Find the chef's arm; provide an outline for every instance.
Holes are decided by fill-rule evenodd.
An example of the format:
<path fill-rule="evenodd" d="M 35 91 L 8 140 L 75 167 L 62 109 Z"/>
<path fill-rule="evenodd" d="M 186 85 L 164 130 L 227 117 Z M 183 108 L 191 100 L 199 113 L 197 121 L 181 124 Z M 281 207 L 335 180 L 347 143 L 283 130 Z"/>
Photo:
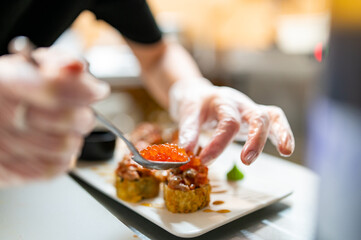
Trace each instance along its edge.
<path fill-rule="evenodd" d="M 194 84 L 208 80 L 203 79 L 198 67 L 194 61 L 184 48 L 179 45 L 180 44 L 169 43 L 164 40 L 160 40 L 159 42 L 152 44 L 141 44 L 128 40 L 127 39 L 128 44 L 138 59 L 141 66 L 144 83 L 152 95 L 163 107 L 168 108 L 169 102 L 168 95 L 169 97 L 169 90 L 172 84 L 178 81 L 190 81 Z"/>

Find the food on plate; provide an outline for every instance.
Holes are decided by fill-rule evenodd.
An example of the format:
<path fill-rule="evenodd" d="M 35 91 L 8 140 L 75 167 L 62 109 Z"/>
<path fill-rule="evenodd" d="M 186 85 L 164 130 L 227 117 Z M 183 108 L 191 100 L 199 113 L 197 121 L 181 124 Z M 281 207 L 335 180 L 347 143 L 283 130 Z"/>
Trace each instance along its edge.
<path fill-rule="evenodd" d="M 147 169 L 134 162 L 131 158 L 131 155 L 126 155 L 123 160 L 119 163 L 116 172 L 116 184 L 117 196 L 121 199 L 130 202 L 137 202 L 143 199 L 156 197 L 158 195 L 160 182 L 164 182 L 163 192 L 165 204 L 168 210 L 174 213 L 187 213 L 194 212 L 209 205 L 210 199 L 211 188 L 208 177 L 208 168 L 202 164 L 199 158 L 192 153 L 188 153 L 183 149 L 174 144 L 176 141 L 177 131 L 172 133 L 167 137 L 161 137 L 165 135 L 157 125 L 148 123 L 143 123 L 136 128 L 131 135 L 131 139 L 144 158 L 153 161 L 176 161 L 183 162 L 190 159 L 190 162 L 178 168 L 169 170 L 167 172 Z M 173 143 L 163 143 L 168 141 Z"/>
<path fill-rule="evenodd" d="M 157 196 L 159 192 L 159 188 L 160 180 L 156 177 L 155 173 L 156 171 L 145 168 L 133 161 L 128 154 L 121 162 L 120 161 L 116 170 L 116 183 L 115 183 L 117 195 L 122 200 L 130 202 L 138 202 L 143 199 L 152 198 Z"/>
<path fill-rule="evenodd" d="M 236 164 L 235 163 L 233 167 L 227 174 L 227 180 L 232 181 L 238 181 L 243 179 L 244 178 L 244 174 L 240 171 Z"/>
<path fill-rule="evenodd" d="M 166 207 L 170 211 L 174 213 L 191 213 L 208 206 L 210 199 L 211 187 L 209 183 L 208 174 L 208 168 L 202 164 L 199 158 L 190 153 L 189 156 L 191 161 L 184 165 L 179 168 L 170 170 L 166 181 L 164 185 L 163 192 Z"/>
<path fill-rule="evenodd" d="M 118 166 L 115 172 L 116 176 L 116 180 L 115 185 L 118 198 L 130 202 L 138 202 L 144 199 L 156 197 L 159 193 L 159 185 L 162 177 L 164 177 L 161 172 L 154 170 L 146 169 L 132 160 L 130 154 L 127 154 L 118 164 Z M 144 122 L 146 123 L 139 124 L 135 130 L 131 134 L 130 139 L 139 151 L 152 144 L 157 144 L 163 142 L 161 128 L 155 124 Z"/>

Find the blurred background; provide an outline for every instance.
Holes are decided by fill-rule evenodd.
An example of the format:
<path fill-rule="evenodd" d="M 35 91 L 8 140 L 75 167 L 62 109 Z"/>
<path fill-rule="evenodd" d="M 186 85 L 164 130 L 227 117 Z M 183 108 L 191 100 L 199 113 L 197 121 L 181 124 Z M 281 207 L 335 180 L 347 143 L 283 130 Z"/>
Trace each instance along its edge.
<path fill-rule="evenodd" d="M 280 106 L 285 112 L 293 129 L 296 141 L 296 150 L 290 161 L 304 165 L 306 154 L 306 123 L 307 113 L 314 98 L 324 65 L 330 29 L 330 0 L 324 0 L 158 0 L 147 0 L 166 38 L 179 42 L 190 52 L 200 67 L 203 74 L 215 84 L 234 87 L 251 97 L 257 103 Z M 156 104 L 142 87 L 138 63 L 118 32 L 105 22 L 96 19 L 93 13 L 86 11 L 79 16 L 70 29 L 63 34 L 55 44 L 61 47 L 84 54 L 90 65 L 90 71 L 97 77 L 110 83 L 112 87 L 112 97 L 96 105 L 122 130 L 129 133 L 140 121 L 154 121 L 166 124 L 170 122 L 167 112 Z M 278 156 L 274 147 L 268 142 L 264 151 Z"/>

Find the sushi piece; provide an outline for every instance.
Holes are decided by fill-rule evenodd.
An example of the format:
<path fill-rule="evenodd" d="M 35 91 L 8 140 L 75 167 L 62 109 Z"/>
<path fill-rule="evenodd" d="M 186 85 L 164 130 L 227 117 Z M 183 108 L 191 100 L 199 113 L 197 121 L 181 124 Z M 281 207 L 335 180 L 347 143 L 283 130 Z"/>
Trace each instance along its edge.
<path fill-rule="evenodd" d="M 147 169 L 134 162 L 130 157 L 131 156 L 126 156 L 121 162 L 120 161 L 116 170 L 116 180 L 115 185 L 116 189 L 117 197 L 125 201 L 132 202 L 138 202 L 143 199 L 152 198 L 156 197 L 159 193 L 159 189 L 160 181 L 155 175 L 155 171 Z"/>
<path fill-rule="evenodd" d="M 187 161 L 190 157 L 190 162 L 180 167 L 169 171 L 163 189 L 163 194 L 166 206 L 168 210 L 174 213 L 187 213 L 194 212 L 209 205 L 211 188 L 209 184 L 208 173 L 208 168 L 204 165 L 202 165 L 200 159 L 191 153 L 187 154 L 185 150 L 179 147 L 175 144 L 162 144 L 160 145 L 155 145 L 149 146 L 141 151 L 140 154 L 145 158 L 151 161 L 177 161 L 181 162 Z"/>
<path fill-rule="evenodd" d="M 163 193 L 166 207 L 170 211 L 174 213 L 189 213 L 194 212 L 205 207 L 209 205 L 210 199 L 211 187 L 209 183 L 208 174 L 208 168 L 204 165 L 202 165 L 198 157 L 191 156 L 191 162 L 179 168 L 170 170 L 166 181 L 163 188 Z"/>
<path fill-rule="evenodd" d="M 131 159 L 131 155 L 129 154 L 124 157 L 122 161 L 118 163 L 118 166 L 115 172 L 116 176 L 115 186 L 118 198 L 130 202 L 138 202 L 144 199 L 156 197 L 159 193 L 160 180 L 165 176 L 155 170 L 147 169 L 138 164 Z M 131 134 L 130 139 L 139 151 L 151 145 L 163 142 L 161 128 L 155 124 L 144 122 L 146 123 L 139 124 Z"/>

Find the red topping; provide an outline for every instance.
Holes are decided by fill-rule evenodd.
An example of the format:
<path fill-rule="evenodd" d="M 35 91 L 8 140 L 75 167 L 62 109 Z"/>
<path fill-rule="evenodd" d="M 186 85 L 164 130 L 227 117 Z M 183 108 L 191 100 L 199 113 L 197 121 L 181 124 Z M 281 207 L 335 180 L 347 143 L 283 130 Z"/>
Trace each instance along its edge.
<path fill-rule="evenodd" d="M 201 161 L 199 157 L 195 156 L 192 152 L 188 152 L 188 155 L 190 159 L 190 162 L 180 167 L 180 170 L 184 171 L 185 170 L 191 168 L 198 170 L 196 169 L 201 165 Z"/>
<path fill-rule="evenodd" d="M 203 165 L 199 165 L 199 166 L 193 168 L 193 167 L 187 169 L 183 171 L 184 170 L 178 169 L 180 168 L 170 170 L 167 178 L 168 186 L 173 189 L 182 190 L 184 191 L 191 190 L 209 183 L 208 176 L 208 169 L 207 167 Z"/>
<path fill-rule="evenodd" d="M 175 144 L 162 144 L 158 145 L 154 145 L 150 146 L 140 151 L 140 154 L 146 159 L 152 161 L 176 162 L 184 162 L 188 160 L 188 156 L 185 150 L 184 149 L 179 147 Z"/>
<path fill-rule="evenodd" d="M 143 167 L 132 160 L 130 155 L 126 155 L 123 159 L 123 160 L 118 163 L 118 166 L 116 170 L 116 175 L 125 179 L 131 180 L 135 180 L 140 178 L 141 177 L 151 176 L 154 172 L 154 170 L 151 170 Z"/>

